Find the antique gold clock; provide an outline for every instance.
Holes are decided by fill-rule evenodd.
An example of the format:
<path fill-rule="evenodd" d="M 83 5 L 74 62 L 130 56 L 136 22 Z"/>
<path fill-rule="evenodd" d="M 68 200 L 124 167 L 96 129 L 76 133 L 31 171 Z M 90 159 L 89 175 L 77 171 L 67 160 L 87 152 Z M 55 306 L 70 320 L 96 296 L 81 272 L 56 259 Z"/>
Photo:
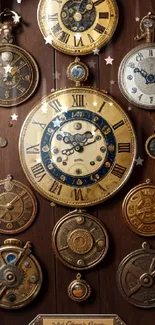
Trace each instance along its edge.
<path fill-rule="evenodd" d="M 84 55 L 93 52 L 96 48 L 100 48 L 110 40 L 116 28 L 118 20 L 118 12 L 117 5 L 115 0 L 73 0 L 69 1 L 63 0 L 55 0 L 51 1 L 45 0 L 40 0 L 38 8 L 38 23 L 47 45 L 49 43 L 55 48 L 60 51 L 70 55 Z"/>
<path fill-rule="evenodd" d="M 29 53 L 20 47 L 13 44 L 14 41 L 13 30 L 19 23 L 21 18 L 16 12 L 6 9 L 0 14 L 0 106 L 5 107 L 11 107 L 16 106 L 27 100 L 35 91 L 39 80 L 39 73 L 37 65 L 35 61 Z"/>
<path fill-rule="evenodd" d="M 20 160 L 24 171 L 28 179 L 34 188 L 41 194 L 48 199 L 63 205 L 75 207 L 83 207 L 94 205 L 104 201 L 112 196 L 122 187 L 129 177 L 133 168 L 136 152 L 136 140 L 134 131 L 131 123 L 128 117 L 121 107 L 104 91 L 96 90 L 92 88 L 79 86 L 80 82 L 86 80 L 88 73 L 88 69 L 76 57 L 75 62 L 71 63 L 68 69 L 68 77 L 72 80 L 76 80 L 76 87 L 63 89 L 52 92 L 38 103 L 28 115 L 22 127 L 19 143 Z"/>

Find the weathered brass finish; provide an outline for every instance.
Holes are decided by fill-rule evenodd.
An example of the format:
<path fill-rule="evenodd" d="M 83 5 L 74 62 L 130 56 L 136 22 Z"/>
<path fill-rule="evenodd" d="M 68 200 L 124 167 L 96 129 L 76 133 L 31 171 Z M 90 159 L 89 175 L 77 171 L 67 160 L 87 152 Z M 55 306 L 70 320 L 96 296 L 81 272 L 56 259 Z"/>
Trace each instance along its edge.
<path fill-rule="evenodd" d="M 5 107 L 9 107 L 16 106 L 27 100 L 31 96 L 35 90 L 37 86 L 39 79 L 39 73 L 37 65 L 35 61 L 30 54 L 23 49 L 13 44 L 14 40 L 13 30 L 20 22 L 20 16 L 16 13 L 6 8 L 0 15 L 0 106 Z"/>
<path fill-rule="evenodd" d="M 89 297 L 91 293 L 91 288 L 89 284 L 84 280 L 81 279 L 81 275 L 79 272 L 76 277 L 76 280 L 72 281 L 68 287 L 68 294 L 71 299 L 77 302 L 81 302 L 87 300 Z"/>
<path fill-rule="evenodd" d="M 0 181 L 0 233 L 11 234 L 19 233 L 23 231 L 30 226 L 36 216 L 37 208 L 37 202 L 35 196 L 29 188 L 23 184 L 15 180 L 13 180 L 11 175 L 7 175 L 7 179 Z"/>
<path fill-rule="evenodd" d="M 29 325 L 51 325 L 51 322 L 56 325 L 69 325 L 73 324 L 82 325 L 96 325 L 94 324 L 103 325 L 126 325 L 123 321 L 118 315 L 114 314 L 94 314 L 96 315 L 90 314 L 82 314 L 78 315 L 72 314 L 67 315 L 61 314 L 53 315 L 45 314 L 43 315 L 37 315 L 35 319 L 31 321 Z"/>
<path fill-rule="evenodd" d="M 69 213 L 59 220 L 53 229 L 52 238 L 53 249 L 56 255 L 60 260 L 64 264 L 69 267 L 77 270 L 81 270 L 88 269 L 93 267 L 101 261 L 105 256 L 107 252 L 109 243 L 108 240 L 108 235 L 106 230 L 99 220 L 92 216 L 81 210 L 76 210 Z"/>
<path fill-rule="evenodd" d="M 8 309 L 17 309 L 25 306 L 31 302 L 37 295 L 40 289 L 42 282 L 42 272 L 40 267 L 35 257 L 31 253 L 31 243 L 27 242 L 23 248 L 21 240 L 11 238 L 4 241 L 4 245 L 0 246 L 0 307 Z"/>
<path fill-rule="evenodd" d="M 154 236 L 155 234 L 155 185 L 151 184 L 149 179 L 145 182 L 147 183 L 143 183 L 137 186 L 130 190 L 130 191 L 126 196 L 123 202 L 122 208 L 122 212 L 124 219 L 129 227 L 136 233 L 143 236 Z"/>
<path fill-rule="evenodd" d="M 150 248 L 148 244 L 144 242 L 142 245 L 142 249 L 137 250 L 131 253 L 124 258 L 121 262 L 118 268 L 117 275 L 117 282 L 120 292 L 125 299 L 130 303 L 138 307 L 144 308 L 148 308 L 155 307 L 155 250 Z"/>

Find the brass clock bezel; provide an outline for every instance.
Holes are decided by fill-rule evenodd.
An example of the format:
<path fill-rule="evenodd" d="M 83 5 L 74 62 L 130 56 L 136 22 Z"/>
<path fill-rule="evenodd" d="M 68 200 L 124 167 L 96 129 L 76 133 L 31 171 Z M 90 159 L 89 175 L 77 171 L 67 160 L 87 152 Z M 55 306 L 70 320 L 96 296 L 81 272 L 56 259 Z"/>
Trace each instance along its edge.
<path fill-rule="evenodd" d="M 74 47 L 70 46 L 70 49 L 66 49 L 65 46 L 58 45 L 57 46 L 53 40 L 52 39 L 52 44 L 50 44 L 52 47 L 61 52 L 68 55 L 78 56 L 87 55 L 91 53 L 92 53 L 95 48 L 100 49 L 108 43 L 113 36 L 114 33 L 117 27 L 118 23 L 119 16 L 119 12 L 116 0 L 107 0 L 109 5 L 109 7 L 113 6 L 115 13 L 115 19 L 113 23 L 113 25 L 110 31 L 111 32 L 107 34 L 103 33 L 103 35 L 108 35 L 108 37 L 106 41 L 104 36 L 103 36 L 102 40 L 98 41 L 93 43 L 89 51 L 87 48 L 89 46 L 84 46 L 84 49 L 80 51 L 79 51 Z M 44 2 L 47 0 L 40 0 L 38 6 L 37 15 L 37 19 L 40 31 L 44 38 L 48 36 L 47 31 L 45 31 L 45 27 L 42 27 L 41 17 L 43 16 L 42 11 L 42 7 L 44 6 Z M 74 33 L 72 32 L 70 31 L 70 33 Z M 52 34 L 50 34 L 51 36 L 52 38 Z"/>
<path fill-rule="evenodd" d="M 21 54 L 24 59 L 27 63 L 30 69 L 31 73 L 31 82 L 25 93 L 18 96 L 17 100 L 14 98 L 10 100 L 9 99 L 5 100 L 1 100 L 0 98 L 0 105 L 3 107 L 8 108 L 16 106 L 21 104 L 30 98 L 35 91 L 38 85 L 39 79 L 39 69 L 36 62 L 32 56 L 32 55 L 22 48 L 16 45 L 8 44 L 3 44 L 5 45 L 0 45 L 0 53 L 3 52 L 11 52 Z"/>
<path fill-rule="evenodd" d="M 155 155 L 154 157 L 150 152 L 148 148 L 149 144 L 152 139 L 155 139 L 155 134 L 154 134 L 149 137 L 148 138 L 145 143 L 145 149 L 149 157 L 152 157 L 150 158 L 155 159 Z"/>
<path fill-rule="evenodd" d="M 155 43 L 144 43 L 146 44 L 142 44 L 138 46 L 137 46 L 128 52 L 122 60 L 119 67 L 118 74 L 118 82 L 119 88 L 122 94 L 128 101 L 129 102 L 135 106 L 141 108 L 148 110 L 154 110 L 155 108 L 155 104 L 153 107 L 152 105 L 150 106 L 149 104 L 145 105 L 135 102 L 130 95 L 126 90 L 126 89 L 124 86 L 124 82 L 123 77 L 124 71 L 126 64 L 127 60 L 131 57 L 130 56 L 135 54 L 139 51 L 143 49 L 149 48 L 153 47 L 155 50 Z"/>

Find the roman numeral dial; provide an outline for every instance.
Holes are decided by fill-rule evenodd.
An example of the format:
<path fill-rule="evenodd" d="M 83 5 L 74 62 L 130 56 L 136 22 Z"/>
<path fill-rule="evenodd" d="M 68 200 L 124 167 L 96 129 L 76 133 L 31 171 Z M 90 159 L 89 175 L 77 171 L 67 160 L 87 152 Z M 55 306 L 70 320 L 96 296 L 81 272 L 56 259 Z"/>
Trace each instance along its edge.
<path fill-rule="evenodd" d="M 47 36 L 51 36 L 52 42 L 50 44 L 58 50 L 70 55 L 82 55 L 92 53 L 94 48 L 100 48 L 106 44 L 112 37 L 117 25 L 118 19 L 118 12 L 116 0 L 90 0 L 92 1 L 84 0 L 83 1 L 77 0 L 63 2 L 54 0 L 49 2 L 49 0 L 40 0 L 38 10 L 38 21 L 41 32 L 46 40 Z"/>
<path fill-rule="evenodd" d="M 31 111 L 25 121 L 21 131 L 19 147 L 21 163 L 24 171 L 28 179 L 37 191 L 48 199 L 59 204 L 75 207 L 85 207 L 99 203 L 107 199 L 122 187 L 131 173 L 134 163 L 136 152 L 136 141 L 134 131 L 129 119 L 124 111 L 116 102 L 103 92 L 80 86 L 82 87 L 69 88 L 56 91 L 52 93 L 45 98 Z"/>

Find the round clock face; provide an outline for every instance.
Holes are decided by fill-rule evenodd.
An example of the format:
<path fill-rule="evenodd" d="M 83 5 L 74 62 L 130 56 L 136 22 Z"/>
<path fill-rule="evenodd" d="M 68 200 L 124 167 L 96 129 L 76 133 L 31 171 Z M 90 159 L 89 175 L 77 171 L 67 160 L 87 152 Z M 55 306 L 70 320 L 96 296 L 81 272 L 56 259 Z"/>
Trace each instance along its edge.
<path fill-rule="evenodd" d="M 98 204 L 113 195 L 127 180 L 133 168 L 136 151 L 136 142 L 134 132 L 131 123 L 126 115 L 116 102 L 102 92 L 87 88 L 79 87 L 56 91 L 52 93 L 41 101 L 30 113 L 26 119 L 22 128 L 20 137 L 19 146 L 20 157 L 22 166 L 25 173 L 31 183 L 43 196 L 60 204 L 64 205 L 81 207 Z"/>
<path fill-rule="evenodd" d="M 125 97 L 132 103 L 137 106 L 146 109 L 155 109 L 155 44 L 149 43 L 151 44 L 146 44 L 138 46 L 127 54 L 121 63 L 119 70 L 118 76 L 119 80 L 119 85 L 120 89 Z"/>
<path fill-rule="evenodd" d="M 23 102 L 29 98 L 35 90 L 37 86 L 39 77 L 38 68 L 34 60 L 31 55 L 21 48 L 13 45 L 1 45 L 0 48 L 0 105 L 4 107 L 8 107 L 15 106 Z"/>
<path fill-rule="evenodd" d="M 57 0 L 51 1 L 45 0 L 41 0 L 38 9 L 38 21 L 40 29 L 46 41 L 58 50 L 67 54 L 74 55 L 82 55 L 90 53 L 96 48 L 98 49 L 107 43 L 112 36 L 116 28 L 118 20 L 118 9 L 115 0 L 73 0 L 69 1 L 63 0 Z"/>

